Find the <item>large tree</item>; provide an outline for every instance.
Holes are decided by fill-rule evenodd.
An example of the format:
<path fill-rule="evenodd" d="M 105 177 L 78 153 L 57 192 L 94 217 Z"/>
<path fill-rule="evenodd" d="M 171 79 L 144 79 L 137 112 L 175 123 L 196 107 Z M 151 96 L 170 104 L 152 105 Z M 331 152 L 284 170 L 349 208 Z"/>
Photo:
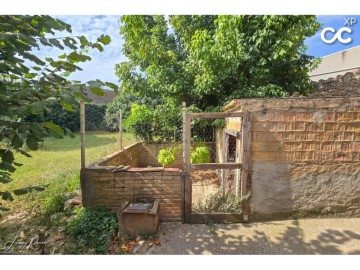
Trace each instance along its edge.
<path fill-rule="evenodd" d="M 180 106 L 180 101 L 186 101 L 190 105 L 200 110 L 215 110 L 234 98 L 283 96 L 298 92 L 306 94 L 312 87 L 307 73 L 317 64 L 313 57 L 306 54 L 305 39 L 315 34 L 320 26 L 315 16 L 274 16 L 270 15 L 258 16 L 176 16 L 125 16 L 121 18 L 122 25 L 120 31 L 124 38 L 123 52 L 129 60 L 116 65 L 116 72 L 122 84 L 121 89 L 148 96 L 160 96 L 165 100 L 171 100 Z"/>
<path fill-rule="evenodd" d="M 110 83 L 104 83 L 98 80 L 84 83 L 69 80 L 68 77 L 71 73 L 81 69 L 76 63 L 92 60 L 87 54 L 89 49 L 96 49 L 103 52 L 103 45 L 107 45 L 111 41 L 109 36 L 102 35 L 95 42 L 91 42 L 84 36 L 75 37 L 70 35 L 71 31 L 71 26 L 57 19 L 47 16 L 0 16 L 0 183 L 8 183 L 11 179 L 10 175 L 21 164 L 15 163 L 14 152 L 19 152 L 24 155 L 30 156 L 24 149 L 36 150 L 41 142 L 47 137 L 62 138 L 65 134 L 72 134 L 68 129 L 64 130 L 50 121 L 40 122 L 27 121 L 29 115 L 42 114 L 49 111 L 49 104 L 59 103 L 65 110 L 73 111 L 80 100 L 89 101 L 84 91 L 89 86 L 93 93 L 99 95 L 103 94 L 102 86 L 108 86 L 116 91 L 118 87 Z M 43 46 L 57 47 L 64 52 L 56 59 L 49 57 L 42 59 L 38 58 L 34 52 Z M 12 192 L 0 190 L 0 198 L 12 200 Z M 42 189 L 39 187 L 27 187 L 14 193 L 19 194 L 36 189 Z M 53 36 L 58 31 L 66 31 L 69 36 L 60 38 Z"/>

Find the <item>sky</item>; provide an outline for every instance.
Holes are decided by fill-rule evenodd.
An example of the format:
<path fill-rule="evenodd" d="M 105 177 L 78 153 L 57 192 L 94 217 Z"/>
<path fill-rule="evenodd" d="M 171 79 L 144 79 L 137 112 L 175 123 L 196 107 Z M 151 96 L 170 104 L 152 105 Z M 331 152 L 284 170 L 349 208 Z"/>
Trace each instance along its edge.
<path fill-rule="evenodd" d="M 109 35 L 112 40 L 110 44 L 104 47 L 104 51 L 100 53 L 95 49 L 89 53 L 93 60 L 79 64 L 83 71 L 77 71 L 70 76 L 70 79 L 77 80 L 84 82 L 91 80 L 97 79 L 114 83 L 118 85 L 120 84 L 115 74 L 114 68 L 116 64 L 121 62 L 126 61 L 126 57 L 121 52 L 123 40 L 119 33 L 119 22 L 120 16 L 108 16 L 73 15 L 69 16 L 61 15 L 63 16 L 53 16 L 71 25 L 73 31 L 72 35 L 85 35 L 91 41 L 95 41 L 97 37 L 103 34 Z M 321 29 L 313 36 L 307 39 L 304 43 L 308 46 L 307 53 L 319 57 L 320 57 L 354 47 L 360 45 L 360 15 L 325 15 L 316 17 L 322 25 Z M 336 31 L 345 26 L 351 29 L 353 33 L 344 33 L 343 38 L 352 38 L 352 42 L 344 44 L 337 40 L 331 44 L 327 44 L 321 40 L 321 33 L 324 28 L 331 27 Z M 39 56 L 43 58 L 49 56 L 54 58 L 63 53 L 57 48 L 42 47 L 40 51 L 34 52 Z M 335 33 L 328 32 L 325 36 L 327 39 L 331 39 Z M 69 33 L 56 33 L 56 36 L 65 36 Z M 352 22 L 352 25 L 344 24 Z"/>
<path fill-rule="evenodd" d="M 313 55 L 317 57 L 321 57 L 341 51 L 349 49 L 356 46 L 360 46 L 360 15 L 336 15 L 332 16 L 326 15 L 328 16 L 317 16 L 317 20 L 323 25 L 321 27 L 315 35 L 307 39 L 305 43 L 308 47 L 307 53 L 310 55 Z M 328 27 L 332 27 L 336 31 L 343 27 L 347 27 L 353 31 L 350 33 L 343 32 L 343 39 L 350 38 L 353 40 L 349 43 L 344 44 L 337 40 L 331 44 L 327 44 L 321 40 L 321 33 L 323 29 Z M 328 32 L 325 36 L 329 40 L 334 37 L 335 33 Z"/>

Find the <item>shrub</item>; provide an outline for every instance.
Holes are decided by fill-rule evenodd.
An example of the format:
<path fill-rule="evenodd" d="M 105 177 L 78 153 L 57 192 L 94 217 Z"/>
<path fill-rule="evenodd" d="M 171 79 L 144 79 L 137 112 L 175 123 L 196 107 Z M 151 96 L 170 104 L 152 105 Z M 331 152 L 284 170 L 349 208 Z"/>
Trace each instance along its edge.
<path fill-rule="evenodd" d="M 150 109 L 145 105 L 139 105 L 134 103 L 131 108 L 131 112 L 130 116 L 126 119 L 124 127 L 129 131 L 134 133 L 137 138 L 141 140 L 147 141 L 151 141 L 152 139 L 153 121 L 153 115 Z"/>
<path fill-rule="evenodd" d="M 169 147 L 171 148 L 162 149 L 160 150 L 158 155 L 157 158 L 158 162 L 164 167 L 171 164 L 175 162 L 175 156 L 176 152 L 181 148 L 177 147 Z"/>
<path fill-rule="evenodd" d="M 117 231 L 117 221 L 115 213 L 114 213 L 107 209 L 101 208 L 91 208 L 76 208 L 75 211 L 76 216 L 67 223 L 65 227 L 65 232 L 69 240 L 70 244 L 67 248 L 66 252 L 72 254 L 104 254 L 108 253 L 111 241 L 115 236 Z"/>
<path fill-rule="evenodd" d="M 49 106 L 49 111 L 42 115 L 31 115 L 26 118 L 27 121 L 39 122 L 50 121 L 58 125 L 63 128 L 67 128 L 74 132 L 80 131 L 80 105 L 75 106 L 75 111 L 69 111 L 65 110 L 62 106 L 56 103 Z M 86 117 L 85 121 L 86 125 L 86 130 L 90 130 L 94 131 L 99 130 L 110 130 L 105 121 L 106 105 L 104 104 L 86 104 L 85 109 L 85 113 Z"/>
<path fill-rule="evenodd" d="M 210 154 L 208 148 L 205 146 L 199 146 L 195 148 L 197 149 L 191 151 L 190 156 L 190 161 L 192 164 L 199 163 L 208 163 L 210 160 Z"/>
<path fill-rule="evenodd" d="M 105 115 L 105 119 L 107 127 L 112 131 L 119 131 L 119 118 L 120 110 L 122 110 L 122 117 L 124 121 L 130 116 L 132 104 L 146 105 L 153 109 L 156 105 L 160 103 L 160 99 L 153 99 L 146 97 L 140 97 L 137 95 L 130 92 L 122 92 L 120 95 L 116 96 L 114 100 L 111 103 L 107 104 L 106 112 Z"/>

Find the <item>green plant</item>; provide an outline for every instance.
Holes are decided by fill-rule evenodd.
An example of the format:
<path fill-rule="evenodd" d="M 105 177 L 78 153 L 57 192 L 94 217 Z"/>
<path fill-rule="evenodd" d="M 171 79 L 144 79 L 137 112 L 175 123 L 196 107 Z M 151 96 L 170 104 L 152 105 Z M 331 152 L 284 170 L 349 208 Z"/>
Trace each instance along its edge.
<path fill-rule="evenodd" d="M 208 163 L 210 160 L 210 154 L 208 148 L 205 146 L 199 146 L 194 149 L 196 150 L 192 150 L 190 154 L 190 161 L 192 164 L 199 163 Z"/>
<path fill-rule="evenodd" d="M 65 227 L 65 232 L 71 243 L 66 251 L 67 253 L 80 254 L 104 254 L 108 253 L 111 242 L 117 231 L 117 221 L 115 213 L 114 213 L 107 209 L 101 208 L 93 208 L 78 208 L 74 210 L 76 215 L 76 216 L 67 223 Z"/>
<path fill-rule="evenodd" d="M 209 227 L 209 231 L 211 235 L 215 235 L 216 234 L 216 230 L 214 224 L 214 223 L 210 218 L 205 215 L 203 218 L 204 219 L 204 223 Z"/>
<path fill-rule="evenodd" d="M 151 141 L 152 137 L 153 123 L 153 114 L 151 110 L 145 105 L 141 105 L 134 103 L 131 107 L 131 113 L 129 117 L 125 120 L 124 127 L 129 131 L 134 133 L 138 139 L 140 139 L 146 141 Z"/>
<path fill-rule="evenodd" d="M 49 113 L 51 104 L 58 104 L 67 111 L 74 111 L 77 104 L 81 101 L 90 102 L 85 92 L 87 86 L 93 94 L 100 96 L 104 94 L 102 87 L 107 86 L 118 92 L 118 86 L 108 82 L 104 83 L 99 80 L 82 83 L 67 78 L 74 72 L 81 69 L 77 64 L 91 60 L 89 54 L 91 49 L 96 49 L 101 52 L 111 41 L 110 36 L 102 35 L 94 42 L 89 42 L 85 36 L 77 36 L 71 35 L 71 26 L 51 16 L 25 15 L 0 15 L 0 113 L 0 183 L 7 183 L 11 181 L 11 175 L 21 164 L 15 161 L 14 153 L 18 152 L 27 157 L 31 156 L 23 149 L 37 150 L 47 137 L 62 138 L 66 135 L 74 135 L 68 128 L 63 129 L 58 125 L 50 121 L 28 121 L 27 117 L 31 115 L 42 115 Z M 56 59 L 49 57 L 38 57 L 33 53 L 44 46 L 54 47 L 63 51 Z M 1 199 L 14 200 L 11 192 L 0 190 Z M 67 32 L 69 36 L 58 37 L 54 35 L 63 31 Z"/>
<path fill-rule="evenodd" d="M 182 150 L 182 146 L 173 146 L 168 148 L 162 149 L 160 150 L 157 157 L 158 162 L 164 167 L 165 167 L 175 162 L 175 156 L 178 151 Z M 210 161 L 210 154 L 208 148 L 205 146 L 199 146 L 195 148 L 196 149 L 191 148 L 190 157 L 190 161 L 192 164 L 197 163 L 206 163 Z"/>
<path fill-rule="evenodd" d="M 223 193 L 223 191 L 219 191 L 207 197 L 204 204 L 200 200 L 194 208 L 194 212 L 205 213 L 222 212 L 236 214 L 241 214 L 242 210 L 240 206 L 241 202 L 248 199 L 250 197 L 250 193 L 244 196 L 238 196 L 228 193 Z"/>
<path fill-rule="evenodd" d="M 176 153 L 179 149 L 179 147 L 169 147 L 171 148 L 162 149 L 160 150 L 158 155 L 157 158 L 158 162 L 164 167 L 171 164 L 175 162 L 175 155 Z"/>
<path fill-rule="evenodd" d="M 64 204 L 66 200 L 65 195 L 66 193 L 70 193 L 80 188 L 80 177 L 79 173 L 76 173 L 71 176 L 67 175 L 60 175 L 55 179 L 52 180 L 48 185 L 47 189 L 37 195 L 37 200 L 34 201 L 39 207 L 38 211 L 43 215 L 47 216 L 51 216 L 53 214 L 63 211 Z"/>

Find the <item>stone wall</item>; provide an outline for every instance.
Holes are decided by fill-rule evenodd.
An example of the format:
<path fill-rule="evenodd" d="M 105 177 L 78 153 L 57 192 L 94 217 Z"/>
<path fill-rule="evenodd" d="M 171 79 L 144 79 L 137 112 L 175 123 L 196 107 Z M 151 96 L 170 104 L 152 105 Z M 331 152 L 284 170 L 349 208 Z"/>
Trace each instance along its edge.
<path fill-rule="evenodd" d="M 121 151 L 116 152 L 92 164 L 81 171 L 81 186 L 84 206 L 99 206 L 108 207 L 115 211 L 117 211 L 124 201 L 149 200 L 160 199 L 160 219 L 163 221 L 182 221 L 183 191 L 183 178 L 181 170 L 176 168 L 160 169 L 162 168 L 145 168 L 148 166 L 159 166 L 154 156 L 155 150 L 151 152 L 146 150 L 159 148 L 148 146 L 137 142 Z M 127 165 L 131 167 L 125 171 L 114 171 L 119 165 Z"/>
<path fill-rule="evenodd" d="M 251 205 L 254 219 L 271 218 L 278 216 L 288 217 L 294 215 L 303 216 L 315 214 L 344 214 L 356 216 L 360 215 L 360 98 L 299 99 L 263 99 L 235 100 L 227 106 L 227 111 L 250 111 L 253 117 L 252 128 L 252 162 Z"/>

